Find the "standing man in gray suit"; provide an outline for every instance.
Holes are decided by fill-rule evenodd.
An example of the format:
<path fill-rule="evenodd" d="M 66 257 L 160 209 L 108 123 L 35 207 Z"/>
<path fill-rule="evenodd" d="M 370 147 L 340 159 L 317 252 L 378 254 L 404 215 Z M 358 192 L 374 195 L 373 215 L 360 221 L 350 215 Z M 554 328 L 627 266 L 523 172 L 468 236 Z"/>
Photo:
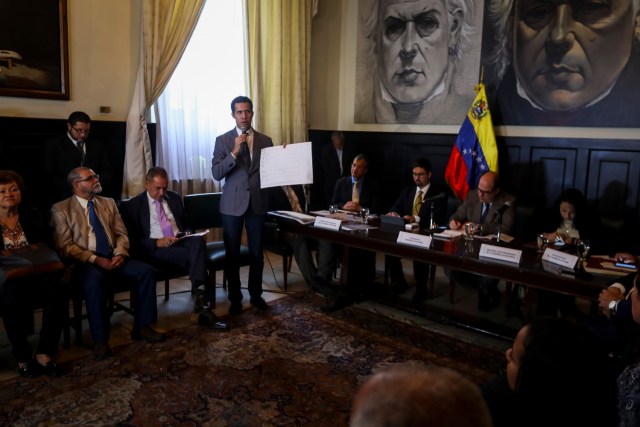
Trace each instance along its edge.
<path fill-rule="evenodd" d="M 253 103 L 248 97 L 240 96 L 233 99 L 231 103 L 231 114 L 236 123 L 236 127 L 228 132 L 216 138 L 212 162 L 212 172 L 214 179 L 220 181 L 225 178 L 222 195 L 220 209 L 222 215 L 223 233 L 227 262 L 225 268 L 225 272 L 228 283 L 230 306 L 229 313 L 233 315 L 242 313 L 242 296 L 239 271 L 239 259 L 243 226 L 246 227 L 250 260 L 248 287 L 251 305 L 265 311 L 268 306 L 262 297 L 263 249 L 262 237 L 264 220 L 268 207 L 268 198 L 266 193 L 261 190 L 260 177 L 260 157 L 262 149 L 273 146 L 271 138 L 254 130 L 251 125 L 253 117 Z"/>

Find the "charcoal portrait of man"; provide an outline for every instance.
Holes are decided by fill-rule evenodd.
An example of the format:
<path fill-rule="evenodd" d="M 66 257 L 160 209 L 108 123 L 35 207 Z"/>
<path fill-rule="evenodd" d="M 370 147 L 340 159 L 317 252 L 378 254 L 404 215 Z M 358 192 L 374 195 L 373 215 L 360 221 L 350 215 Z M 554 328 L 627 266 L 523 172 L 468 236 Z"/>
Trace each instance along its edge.
<path fill-rule="evenodd" d="M 473 87 L 477 83 L 479 73 L 481 24 L 483 4 L 470 0 L 360 0 L 359 9 L 360 21 L 356 73 L 355 123 L 366 123 L 460 124 L 473 98 Z"/>

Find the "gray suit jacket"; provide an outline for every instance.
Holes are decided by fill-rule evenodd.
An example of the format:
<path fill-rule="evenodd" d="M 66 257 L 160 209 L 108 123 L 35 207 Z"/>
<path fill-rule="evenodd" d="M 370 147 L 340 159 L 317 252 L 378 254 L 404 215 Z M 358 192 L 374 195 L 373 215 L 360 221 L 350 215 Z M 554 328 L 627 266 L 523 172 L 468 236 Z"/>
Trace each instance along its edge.
<path fill-rule="evenodd" d="M 260 156 L 262 148 L 273 147 L 271 138 L 252 129 L 253 135 L 253 161 L 249 159 L 248 153 L 240 152 L 236 160 L 231 154 L 235 144 L 237 133 L 236 128 L 216 138 L 212 162 L 212 176 L 219 181 L 225 179 L 221 200 L 220 212 L 227 215 L 240 216 L 246 212 L 250 201 L 254 214 L 265 215 L 268 209 L 268 195 L 260 189 Z"/>
<path fill-rule="evenodd" d="M 505 211 L 503 215 L 501 232 L 508 234 L 512 232 L 515 221 L 516 205 L 516 198 L 512 195 L 501 190 L 495 197 L 491 205 L 488 213 L 482 226 L 483 228 L 483 234 L 495 234 L 497 231 L 497 224 L 491 221 L 500 208 L 504 205 L 506 201 L 511 201 L 512 205 Z M 478 194 L 476 190 L 470 190 L 464 203 L 458 207 L 452 218 L 460 222 L 469 222 L 479 223 L 482 211 L 482 204 L 479 199 Z"/>
<path fill-rule="evenodd" d="M 51 224 L 54 229 L 54 239 L 55 245 L 61 256 L 81 262 L 89 262 L 90 258 L 94 255 L 93 251 L 88 250 L 89 226 L 87 215 L 74 195 L 53 205 L 52 210 Z M 114 199 L 94 195 L 94 200 L 96 213 L 105 230 L 110 244 L 115 254 L 128 256 L 129 242 L 126 228 L 122 220 Z"/>

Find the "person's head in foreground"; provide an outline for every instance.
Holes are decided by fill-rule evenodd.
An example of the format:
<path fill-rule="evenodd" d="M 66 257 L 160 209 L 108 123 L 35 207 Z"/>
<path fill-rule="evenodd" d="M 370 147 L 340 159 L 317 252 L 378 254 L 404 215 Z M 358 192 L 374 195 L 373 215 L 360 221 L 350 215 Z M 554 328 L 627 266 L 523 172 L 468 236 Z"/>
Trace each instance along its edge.
<path fill-rule="evenodd" d="M 477 385 L 473 383 L 462 375 L 450 369 L 436 366 L 398 365 L 375 374 L 364 383 L 355 397 L 352 408 L 350 426 L 355 427 L 383 427 L 431 426 L 448 427 L 490 427 L 492 423 L 489 411 Z"/>

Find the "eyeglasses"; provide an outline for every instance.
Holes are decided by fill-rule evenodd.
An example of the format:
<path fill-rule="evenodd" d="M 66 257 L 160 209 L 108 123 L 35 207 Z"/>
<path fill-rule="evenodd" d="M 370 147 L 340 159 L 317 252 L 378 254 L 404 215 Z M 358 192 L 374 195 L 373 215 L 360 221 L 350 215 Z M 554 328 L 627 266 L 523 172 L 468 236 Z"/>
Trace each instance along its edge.
<path fill-rule="evenodd" d="M 91 129 L 79 129 L 73 126 L 71 126 L 72 129 L 79 134 L 85 134 L 85 135 L 90 133 Z"/>
<path fill-rule="evenodd" d="M 82 179 L 76 180 L 75 183 L 81 182 L 85 182 L 90 181 L 95 179 L 96 181 L 99 180 L 99 176 L 98 174 L 94 174 Z"/>
<path fill-rule="evenodd" d="M 493 189 L 488 191 L 482 190 L 479 188 L 477 188 L 477 190 L 481 195 L 486 196 L 491 194 L 495 191 Z"/>

